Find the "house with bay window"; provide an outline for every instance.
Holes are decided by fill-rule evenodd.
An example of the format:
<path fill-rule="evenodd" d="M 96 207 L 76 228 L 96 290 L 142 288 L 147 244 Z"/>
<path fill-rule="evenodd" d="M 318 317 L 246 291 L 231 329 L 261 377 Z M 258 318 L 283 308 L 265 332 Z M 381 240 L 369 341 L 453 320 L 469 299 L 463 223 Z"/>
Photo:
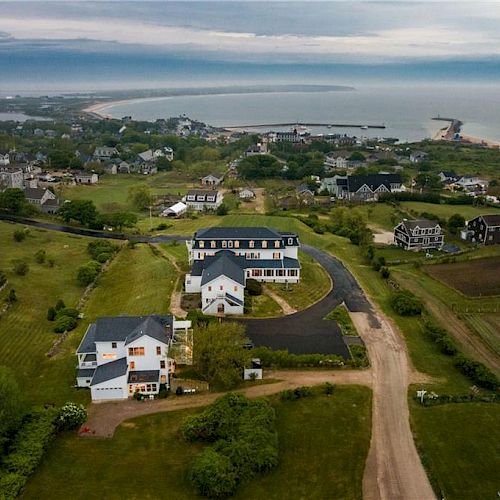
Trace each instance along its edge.
<path fill-rule="evenodd" d="M 210 315 L 225 315 L 244 314 L 244 294 L 247 278 L 263 282 L 296 283 L 300 280 L 300 263 L 298 259 L 299 242 L 296 233 L 280 232 L 270 228 L 260 227 L 215 227 L 197 230 L 192 240 L 187 242 L 191 271 L 185 278 L 185 293 L 201 293 L 202 313 Z"/>
<path fill-rule="evenodd" d="M 177 337 L 191 329 L 191 321 L 179 321 L 169 315 L 152 315 L 150 316 L 123 316 L 98 318 L 95 323 L 90 324 L 77 350 L 78 363 L 76 380 L 78 387 L 89 387 L 93 401 L 131 398 L 136 392 L 148 395 L 158 394 L 161 383 L 169 387 L 169 379 L 174 363 L 168 352 Z"/>

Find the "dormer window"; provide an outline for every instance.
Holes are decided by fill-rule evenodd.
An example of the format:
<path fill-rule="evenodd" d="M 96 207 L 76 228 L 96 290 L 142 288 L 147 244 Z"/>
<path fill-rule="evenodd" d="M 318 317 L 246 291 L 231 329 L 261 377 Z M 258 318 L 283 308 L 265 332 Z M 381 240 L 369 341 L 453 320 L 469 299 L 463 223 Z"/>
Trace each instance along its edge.
<path fill-rule="evenodd" d="M 249 248 L 253 248 L 255 247 L 255 243 L 252 239 L 250 242 L 249 240 Z"/>
<path fill-rule="evenodd" d="M 240 244 L 239 246 L 239 242 L 237 239 L 234 243 L 234 247 L 237 248 L 239 248 Z"/>
<path fill-rule="evenodd" d="M 222 248 L 226 248 L 227 246 L 227 241 L 223 240 L 222 243 Z"/>
<path fill-rule="evenodd" d="M 267 248 L 267 242 L 268 241 L 264 240 L 262 242 L 262 248 Z"/>
<path fill-rule="evenodd" d="M 293 245 L 293 238 L 288 238 L 288 245 Z"/>
<path fill-rule="evenodd" d="M 274 245 L 275 248 L 279 248 L 280 246 L 280 242 L 279 240 L 275 240 Z"/>
<path fill-rule="evenodd" d="M 211 248 L 216 248 L 216 241 L 212 240 L 210 244 Z"/>
<path fill-rule="evenodd" d="M 228 241 L 228 248 L 233 248 L 233 241 Z"/>
<path fill-rule="evenodd" d="M 200 241 L 199 244 L 199 248 L 204 248 L 204 241 Z"/>

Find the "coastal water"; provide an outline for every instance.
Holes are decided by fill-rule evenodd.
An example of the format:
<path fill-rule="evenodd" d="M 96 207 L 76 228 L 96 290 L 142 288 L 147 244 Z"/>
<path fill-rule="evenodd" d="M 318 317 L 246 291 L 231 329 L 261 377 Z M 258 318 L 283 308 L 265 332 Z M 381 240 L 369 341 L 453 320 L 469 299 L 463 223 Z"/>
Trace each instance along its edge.
<path fill-rule="evenodd" d="M 447 124 L 431 120 L 435 116 L 458 118 L 464 122 L 463 133 L 493 140 L 500 140 L 500 90 L 499 86 L 477 85 L 425 85 L 416 83 L 411 85 L 360 85 L 353 91 L 259 93 L 182 96 L 127 101 L 108 106 L 99 112 L 118 118 L 129 115 L 136 119 L 151 120 L 184 114 L 214 126 L 235 126 L 292 122 L 333 123 L 365 125 L 385 125 L 385 130 L 375 129 L 310 127 L 313 133 L 347 133 L 351 135 L 373 137 L 394 137 L 404 141 L 413 141 L 432 137 L 439 128 Z"/>

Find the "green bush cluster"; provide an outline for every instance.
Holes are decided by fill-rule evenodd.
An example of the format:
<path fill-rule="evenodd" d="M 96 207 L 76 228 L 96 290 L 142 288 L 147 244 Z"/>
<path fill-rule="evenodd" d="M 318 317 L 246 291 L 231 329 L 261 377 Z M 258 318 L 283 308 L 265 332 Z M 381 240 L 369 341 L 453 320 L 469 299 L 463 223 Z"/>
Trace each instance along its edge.
<path fill-rule="evenodd" d="M 211 443 L 210 447 L 205 448 L 195 459 L 191 468 L 190 477 L 200 495 L 215 498 L 227 497 L 234 494 L 239 483 L 276 466 L 278 462 L 278 445 L 275 427 L 275 411 L 265 400 L 250 400 L 240 394 L 230 394 L 220 398 L 198 415 L 188 417 L 184 420 L 182 428 L 183 435 L 189 442 L 200 441 Z"/>
<path fill-rule="evenodd" d="M 39 249 L 34 255 L 35 262 L 39 264 L 43 264 L 45 262 L 46 258 L 46 251 L 42 249 Z"/>
<path fill-rule="evenodd" d="M 312 354 L 297 354 L 289 353 L 288 350 L 273 350 L 267 347 L 262 346 L 252 349 L 252 357 L 260 358 L 263 367 L 269 367 L 291 368 L 298 367 L 339 367 L 344 366 L 344 359 L 338 355 Z"/>
<path fill-rule="evenodd" d="M 114 253 L 120 248 L 115 244 L 107 240 L 96 240 L 91 242 L 87 246 L 87 250 L 93 259 L 101 264 L 107 262 Z"/>
<path fill-rule="evenodd" d="M 87 417 L 87 413 L 84 407 L 80 404 L 76 404 L 72 402 L 68 402 L 62 406 L 57 417 L 56 424 L 59 431 L 73 430 L 77 429 L 86 421 Z"/>
<path fill-rule="evenodd" d="M 62 333 L 66 331 L 70 331 L 74 329 L 77 325 L 77 321 L 79 316 L 79 310 L 72 308 L 67 308 L 64 303 L 60 298 L 55 306 L 49 307 L 47 313 L 47 321 L 55 321 L 55 324 L 53 330 L 56 333 Z"/>
<path fill-rule="evenodd" d="M 27 262 L 23 259 L 13 259 L 12 261 L 14 273 L 20 276 L 25 276 L 29 271 L 29 266 Z"/>
<path fill-rule="evenodd" d="M 365 368 L 369 366 L 369 360 L 366 347 L 363 345 L 350 345 L 349 348 L 352 358 L 349 364 L 356 368 Z"/>
<path fill-rule="evenodd" d="M 293 389 L 288 389 L 281 392 L 280 395 L 281 400 L 288 401 L 292 401 L 312 396 L 313 392 L 310 387 L 303 386 Z"/>
<path fill-rule="evenodd" d="M 424 406 L 435 406 L 452 403 L 468 403 L 472 402 L 495 403 L 500 403 L 500 395 L 497 394 L 487 395 L 488 396 L 470 393 L 468 394 L 448 394 L 434 395 L 431 397 L 424 397 L 423 400 L 418 396 L 414 396 L 415 401 Z"/>
<path fill-rule="evenodd" d="M 424 332 L 439 346 L 441 353 L 452 356 L 456 354 L 458 350 L 456 346 L 451 337 L 446 330 L 431 323 L 427 322 L 424 327 Z"/>
<path fill-rule="evenodd" d="M 482 363 L 472 360 L 462 354 L 458 354 L 455 361 L 455 366 L 465 375 L 480 386 L 492 390 L 498 390 L 499 386 L 498 379 L 494 373 Z"/>
<path fill-rule="evenodd" d="M 57 417 L 57 411 L 54 409 L 36 411 L 29 415 L 27 417 L 10 448 L 10 452 L 5 456 L 2 462 L 2 470 L 0 474 L 0 491 L 2 494 L 2 498 L 11 499 L 16 498 L 20 491 L 39 464 L 46 450 L 48 445 L 55 435 L 56 429 L 55 421 Z"/>
<path fill-rule="evenodd" d="M 416 316 L 421 315 L 423 307 L 422 302 L 413 294 L 407 290 L 401 290 L 392 294 L 390 301 L 390 305 L 396 313 L 402 316 Z"/>
<path fill-rule="evenodd" d="M 24 230 L 15 230 L 13 234 L 13 237 L 14 241 L 19 242 L 21 242 L 25 240 L 26 236 L 26 231 Z"/>
<path fill-rule="evenodd" d="M 101 269 L 101 264 L 96 261 L 90 261 L 85 264 L 79 267 L 77 274 L 77 279 L 78 283 L 82 286 L 87 286 L 94 282 L 98 275 Z"/>
<path fill-rule="evenodd" d="M 377 256 L 374 245 L 368 245 L 364 250 L 364 255 L 375 271 L 379 272 L 382 278 L 386 280 L 390 278 L 390 271 L 388 267 L 386 267 L 386 260 L 384 256 Z"/>
<path fill-rule="evenodd" d="M 259 281 L 249 278 L 251 279 L 247 279 L 246 284 L 246 288 L 245 288 L 249 295 L 253 296 L 257 296 L 262 294 L 262 285 Z"/>

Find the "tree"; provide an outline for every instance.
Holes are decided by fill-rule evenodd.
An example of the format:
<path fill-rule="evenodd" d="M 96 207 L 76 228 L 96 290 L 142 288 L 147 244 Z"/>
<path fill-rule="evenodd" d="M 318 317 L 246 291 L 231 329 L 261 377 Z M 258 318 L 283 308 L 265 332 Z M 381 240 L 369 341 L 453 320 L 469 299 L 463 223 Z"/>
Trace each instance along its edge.
<path fill-rule="evenodd" d="M 119 231 L 125 227 L 133 227 L 137 222 L 137 217 L 134 213 L 128 212 L 115 212 L 117 213 L 104 214 L 100 216 L 100 220 L 104 225 L 112 227 Z"/>
<path fill-rule="evenodd" d="M 217 208 L 216 213 L 217 215 L 222 216 L 227 215 L 228 213 L 228 208 L 226 204 L 223 203 Z"/>
<path fill-rule="evenodd" d="M 173 166 L 171 161 L 170 161 L 165 157 L 159 157 L 156 162 L 156 167 L 157 167 L 159 171 L 168 171 L 172 170 Z"/>
<path fill-rule="evenodd" d="M 15 259 L 11 262 L 13 262 L 13 270 L 17 275 L 22 276 L 26 275 L 27 274 L 29 270 L 29 266 L 26 261 L 25 261 L 21 259 Z"/>
<path fill-rule="evenodd" d="M 363 161 L 365 160 L 365 156 L 360 152 L 356 151 L 349 156 L 348 160 L 353 161 Z"/>
<path fill-rule="evenodd" d="M 90 200 L 73 200 L 63 204 L 60 208 L 58 212 L 65 222 L 69 222 L 73 220 L 83 225 L 90 226 L 96 223 L 98 217 L 98 213 L 94 203 Z"/>
<path fill-rule="evenodd" d="M 442 189 L 442 181 L 438 175 L 426 172 L 418 173 L 415 179 L 415 183 L 416 187 L 424 190 L 435 191 Z"/>
<path fill-rule="evenodd" d="M 21 391 L 19 387 L 12 371 L 6 367 L 0 365 L 0 454 L 1 456 L 10 437 L 19 426 L 23 414 L 24 404 L 21 395 Z"/>
<path fill-rule="evenodd" d="M 141 210 L 147 208 L 151 205 L 152 201 L 152 197 L 150 191 L 147 187 L 143 186 L 131 186 L 128 191 L 128 200 L 133 204 L 136 209 Z"/>
<path fill-rule="evenodd" d="M 13 188 L 9 188 L 0 193 L 0 208 L 15 214 L 18 214 L 23 212 L 28 204 L 25 197 L 24 193 L 21 189 Z"/>
<path fill-rule="evenodd" d="M 57 313 L 55 307 L 52 306 L 48 308 L 47 313 L 47 320 L 50 321 L 54 321 Z"/>
<path fill-rule="evenodd" d="M 96 278 L 100 270 L 101 266 L 97 261 L 91 261 L 81 266 L 78 270 L 77 277 L 78 283 L 82 286 L 87 286 L 93 282 Z"/>
<path fill-rule="evenodd" d="M 461 228 L 465 227 L 465 218 L 461 215 L 457 213 L 451 216 L 448 220 L 448 228 L 451 234 L 457 234 Z"/>
<path fill-rule="evenodd" d="M 282 166 L 278 160 L 274 156 L 268 155 L 256 155 L 243 159 L 238 166 L 238 171 L 241 177 L 245 179 L 267 178 L 279 176 L 282 172 Z"/>
<path fill-rule="evenodd" d="M 212 323 L 205 326 L 200 326 L 195 332 L 193 361 L 195 369 L 202 378 L 210 383 L 220 387 L 229 389 L 236 386 L 241 379 L 244 367 L 250 360 L 249 351 L 243 347 L 249 342 L 244 335 L 244 325 L 237 323 L 226 322 L 224 323 Z"/>

